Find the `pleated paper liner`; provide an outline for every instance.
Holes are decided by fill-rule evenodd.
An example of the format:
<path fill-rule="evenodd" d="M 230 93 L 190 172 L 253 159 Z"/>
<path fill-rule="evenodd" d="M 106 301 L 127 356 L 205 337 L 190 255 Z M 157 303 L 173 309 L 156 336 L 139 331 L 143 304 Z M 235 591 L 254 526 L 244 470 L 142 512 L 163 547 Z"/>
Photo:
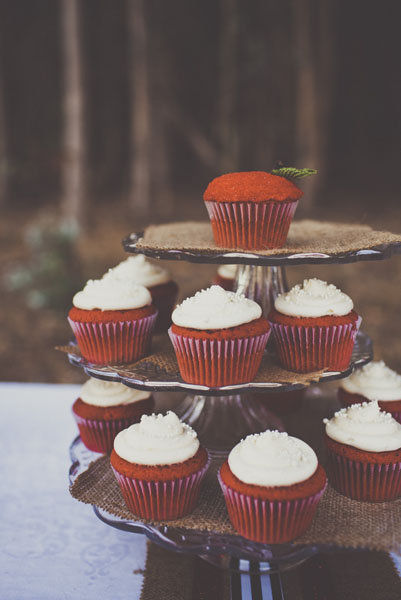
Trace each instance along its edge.
<path fill-rule="evenodd" d="M 128 427 L 139 420 L 140 416 L 128 418 L 124 418 L 108 420 L 90 419 L 84 418 L 73 412 L 73 416 L 78 427 L 81 438 L 86 447 L 94 452 L 105 453 L 109 452 L 113 449 L 114 439 L 119 432 Z"/>

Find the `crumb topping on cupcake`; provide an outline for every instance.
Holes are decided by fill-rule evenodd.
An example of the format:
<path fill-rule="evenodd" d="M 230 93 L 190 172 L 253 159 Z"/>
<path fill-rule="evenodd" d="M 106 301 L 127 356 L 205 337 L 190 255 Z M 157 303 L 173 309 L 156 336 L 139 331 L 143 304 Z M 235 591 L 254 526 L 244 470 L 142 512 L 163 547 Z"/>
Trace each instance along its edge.
<path fill-rule="evenodd" d="M 344 408 L 335 413 L 334 418 L 322 420 L 326 426 L 326 433 L 328 437 L 337 442 L 348 445 L 363 451 L 372 452 L 383 452 L 397 450 L 401 448 L 401 425 L 391 415 L 391 414 L 381 410 L 377 401 L 359 403 L 346 408 Z"/>
<path fill-rule="evenodd" d="M 195 295 L 183 301 L 172 313 L 172 320 L 174 324 L 180 327 L 186 327 L 201 330 L 215 330 L 235 327 L 255 320 L 260 318 L 262 314 L 262 308 L 255 302 L 245 297 L 244 295 L 224 290 L 221 286 L 214 285 L 209 288 L 196 293 Z"/>
<path fill-rule="evenodd" d="M 290 436 L 285 432 L 267 430 L 262 433 L 249 435 L 232 449 L 228 458 L 228 462 L 231 472 L 241 481 L 247 484 L 270 487 L 281 486 L 290 486 L 308 479 L 315 473 L 318 465 L 317 456 L 311 447 L 300 439 Z"/>
<path fill-rule="evenodd" d="M 151 394 L 145 391 L 132 389 L 119 382 L 114 382 L 106 381 L 94 378 L 90 378 L 83 385 L 80 392 L 80 399 L 86 404 L 99 407 L 110 407 L 130 404 L 150 398 Z"/>
<path fill-rule="evenodd" d="M 288 200 L 297 200 L 304 194 L 294 183 L 283 177 L 260 171 L 252 171 L 250 172 L 235 172 L 222 175 L 212 180 L 206 189 L 204 196 L 204 201 L 231 202 L 263 202 L 269 200 L 281 201 Z"/>
<path fill-rule="evenodd" d="M 354 305 L 352 299 L 335 286 L 319 279 L 314 278 L 304 280 L 302 285 L 295 285 L 289 292 L 279 295 L 275 301 L 275 309 L 282 314 L 290 316 L 303 317 L 342 316 L 346 315 L 352 311 Z"/>
<path fill-rule="evenodd" d="M 137 255 L 135 256 L 131 256 L 114 267 L 109 269 L 107 273 L 103 277 L 103 279 L 113 279 L 130 280 L 146 287 L 151 287 L 163 284 L 172 280 L 168 270 L 147 260 L 144 255 Z"/>
<path fill-rule="evenodd" d="M 91 310 L 98 309 L 103 311 L 108 310 L 128 310 L 140 308 L 150 305 L 152 299 L 149 291 L 143 285 L 139 285 L 132 281 L 128 280 L 122 280 L 115 278 L 105 278 L 97 280 L 89 280 L 83 290 L 74 295 L 73 302 L 74 307 L 83 310 Z"/>
<path fill-rule="evenodd" d="M 161 414 L 143 415 L 141 421 L 120 432 L 114 440 L 114 450 L 119 457 L 131 463 L 142 465 L 169 465 L 183 462 L 193 457 L 197 452 L 200 446 L 196 433 L 190 426 L 180 421 L 175 413 L 170 411 L 165 415 Z"/>
<path fill-rule="evenodd" d="M 349 393 L 362 395 L 369 400 L 392 401 L 396 401 L 401 400 L 401 375 L 392 370 L 382 361 L 374 361 L 355 371 L 347 378 L 341 382 L 341 387 Z"/>

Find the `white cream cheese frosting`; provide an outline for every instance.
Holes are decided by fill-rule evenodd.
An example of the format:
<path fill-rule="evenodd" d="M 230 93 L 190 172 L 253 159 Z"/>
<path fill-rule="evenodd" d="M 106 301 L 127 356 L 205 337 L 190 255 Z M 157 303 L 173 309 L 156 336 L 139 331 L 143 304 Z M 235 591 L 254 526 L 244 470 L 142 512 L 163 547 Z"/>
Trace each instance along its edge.
<path fill-rule="evenodd" d="M 333 440 L 365 451 L 374 452 L 392 451 L 401 448 L 401 426 L 390 414 L 381 410 L 377 401 L 372 401 L 354 405 L 336 412 L 333 418 L 324 420 L 327 435 Z"/>
<path fill-rule="evenodd" d="M 110 269 L 102 278 L 114 278 L 124 280 L 130 280 L 146 287 L 151 287 L 163 284 L 172 280 L 168 270 L 147 260 L 144 255 L 137 255 L 135 256 L 131 256 L 116 266 Z"/>
<path fill-rule="evenodd" d="M 183 462 L 193 457 L 199 449 L 199 443 L 195 431 L 188 425 L 180 421 L 176 414 L 170 411 L 165 415 L 159 414 L 143 415 L 141 421 L 118 433 L 114 441 L 114 450 L 120 457 L 129 462 L 144 465 L 167 465 Z"/>
<path fill-rule="evenodd" d="M 284 432 L 266 430 L 262 433 L 249 435 L 232 449 L 228 458 L 228 463 L 231 471 L 241 481 L 248 484 L 270 487 L 279 486 L 289 486 L 306 480 L 314 474 L 318 465 L 318 459 L 312 448 L 300 439 L 290 436 Z"/>
<path fill-rule="evenodd" d="M 141 401 L 147 399 L 152 395 L 149 392 L 132 389 L 118 382 L 112 382 L 91 378 L 83 384 L 80 393 L 80 397 L 83 402 L 87 404 L 99 407 L 110 407 L 129 404 Z"/>
<path fill-rule="evenodd" d="M 106 310 L 129 310 L 143 307 L 151 304 L 151 296 L 147 288 L 128 280 L 119 280 L 115 278 L 104 278 L 97 280 L 89 280 L 82 291 L 78 292 L 73 299 L 73 305 L 77 308 L 85 310 L 91 310 L 95 309 Z"/>
<path fill-rule="evenodd" d="M 401 375 L 391 369 L 381 360 L 376 362 L 371 362 L 363 367 L 355 371 L 347 378 L 341 382 L 341 387 L 346 391 L 353 394 L 358 394 L 370 400 L 392 401 L 401 400 Z"/>
<path fill-rule="evenodd" d="M 172 313 L 172 319 L 173 323 L 179 326 L 192 328 L 200 330 L 214 330 L 235 327 L 252 321 L 261 317 L 262 313 L 261 307 L 255 302 L 247 298 L 243 295 L 228 291 L 217 285 L 214 285 L 209 288 L 198 292 L 193 296 L 183 301 Z"/>
<path fill-rule="evenodd" d="M 220 277 L 227 279 L 234 279 L 236 275 L 237 271 L 238 265 L 234 264 L 225 264 L 219 266 L 217 272 Z"/>
<path fill-rule="evenodd" d="M 348 314 L 353 308 L 353 302 L 351 298 L 333 285 L 318 279 L 317 278 L 304 280 L 302 285 L 295 285 L 289 292 L 279 295 L 275 301 L 275 309 L 279 312 L 288 316 L 303 317 L 340 316 Z"/>

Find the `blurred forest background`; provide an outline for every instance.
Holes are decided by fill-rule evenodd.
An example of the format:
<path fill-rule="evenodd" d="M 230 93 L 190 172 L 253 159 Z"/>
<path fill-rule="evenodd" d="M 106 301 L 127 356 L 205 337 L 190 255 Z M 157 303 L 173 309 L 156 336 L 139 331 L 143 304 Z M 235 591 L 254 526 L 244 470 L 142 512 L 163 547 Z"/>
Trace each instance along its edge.
<path fill-rule="evenodd" d="M 234 170 L 270 170 L 278 159 L 289 165 L 318 168 L 319 175 L 304 182 L 305 195 L 296 215 L 352 222 L 366 222 L 378 228 L 401 232 L 400 183 L 401 97 L 399 22 L 401 3 L 391 0 L 379 4 L 360 0 L 202 0 L 0 0 L 0 289 L 3 299 L 0 317 L 0 379 L 23 381 L 80 381 L 83 376 L 52 349 L 70 338 L 65 318 L 73 293 L 90 277 L 95 278 L 124 258 L 120 242 L 123 236 L 151 222 L 208 218 L 201 198 L 206 185 L 215 175 Z M 313 274 L 342 286 L 355 300 L 356 308 L 364 316 L 364 328 L 375 339 L 377 354 L 401 371 L 401 323 L 399 318 L 401 261 L 397 256 L 390 261 L 345 266 L 289 269 L 291 284 Z M 198 265 L 195 282 L 191 265 L 168 263 L 183 297 L 209 283 L 215 268 Z"/>

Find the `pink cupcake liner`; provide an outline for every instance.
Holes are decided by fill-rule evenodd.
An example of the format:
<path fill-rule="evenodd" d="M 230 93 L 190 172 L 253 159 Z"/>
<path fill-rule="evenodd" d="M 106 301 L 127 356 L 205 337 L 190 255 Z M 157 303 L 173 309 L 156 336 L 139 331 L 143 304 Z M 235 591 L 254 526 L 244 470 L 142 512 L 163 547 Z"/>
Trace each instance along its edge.
<path fill-rule="evenodd" d="M 259 249 L 278 248 L 283 246 L 286 241 L 290 225 L 299 201 L 275 201 L 271 200 L 264 202 L 223 202 L 205 201 L 211 222 L 214 238 L 216 245 L 229 248 Z"/>
<path fill-rule="evenodd" d="M 335 371 L 341 371 L 348 368 L 350 362 L 355 339 L 362 320 L 360 316 L 356 322 L 343 325 L 321 326 L 291 326 L 270 322 L 276 344 L 276 351 L 280 362 L 287 370 L 299 372 L 308 372 L 325 368 Z"/>
<path fill-rule="evenodd" d="M 327 472 L 330 484 L 340 493 L 352 499 L 362 501 L 375 502 L 390 501 L 401 497 L 401 462 L 387 464 L 359 462 L 337 454 L 327 449 Z"/>
<path fill-rule="evenodd" d="M 130 363 L 140 359 L 148 352 L 151 340 L 151 336 L 157 317 L 157 312 L 153 314 L 138 320 L 100 323 L 89 323 L 74 321 L 67 318 L 75 336 L 83 357 L 91 363 L 100 364 L 113 364 Z"/>
<path fill-rule="evenodd" d="M 290 541 L 302 535 L 311 524 L 318 504 L 327 486 L 315 494 L 303 499 L 289 500 L 262 500 L 239 492 L 229 487 L 223 482 L 219 471 L 218 478 L 225 500 L 229 517 L 234 529 L 242 536 L 253 541 L 264 543 L 282 543 Z"/>
<path fill-rule="evenodd" d="M 135 515 L 144 519 L 165 520 L 173 520 L 187 515 L 195 508 L 200 492 L 201 483 L 210 465 L 210 454 L 203 468 L 191 475 L 176 479 L 164 481 L 149 481 L 128 477 L 120 473 L 112 466 L 113 471 L 121 490 L 125 502 L 129 510 Z"/>
<path fill-rule="evenodd" d="M 108 453 L 113 449 L 114 439 L 119 432 L 128 427 L 139 420 L 140 416 L 132 418 L 126 418 L 110 420 L 98 420 L 86 419 L 77 415 L 73 410 L 73 415 L 79 429 L 81 440 L 87 448 L 93 451 L 101 453 Z"/>
<path fill-rule="evenodd" d="M 197 339 L 173 333 L 171 327 L 168 332 L 176 354 L 181 376 L 185 382 L 213 387 L 249 382 L 254 378 L 257 372 L 271 331 L 259 335 L 245 338 L 226 340 Z"/>

